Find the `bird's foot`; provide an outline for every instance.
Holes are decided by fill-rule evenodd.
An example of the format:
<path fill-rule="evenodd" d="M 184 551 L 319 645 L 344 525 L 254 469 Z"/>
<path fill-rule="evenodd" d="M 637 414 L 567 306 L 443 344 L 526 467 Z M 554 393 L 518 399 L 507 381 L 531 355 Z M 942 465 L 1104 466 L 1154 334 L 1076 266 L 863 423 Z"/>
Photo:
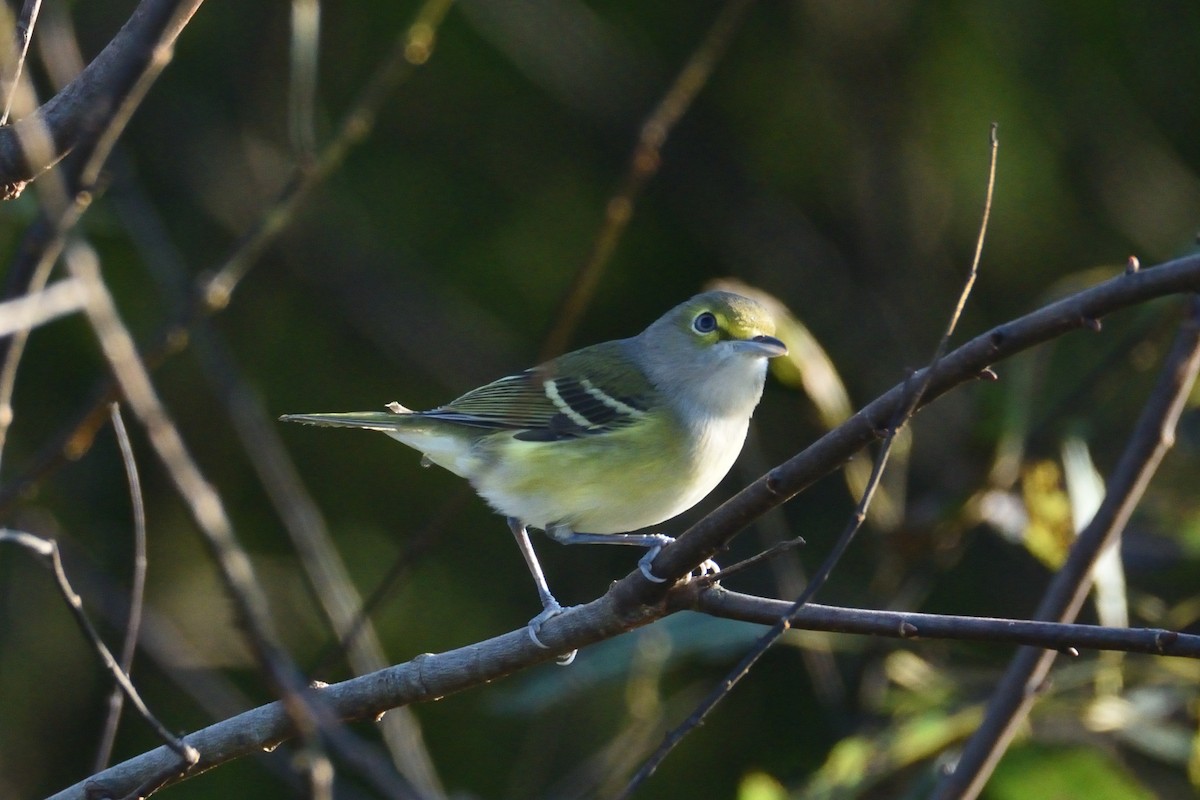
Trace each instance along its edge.
<path fill-rule="evenodd" d="M 668 542 L 651 545 L 638 562 L 639 570 L 646 579 L 654 583 L 663 583 L 667 580 L 652 573 L 652 563 L 662 549 L 663 545 L 674 540 L 668 540 Z"/>
<path fill-rule="evenodd" d="M 707 559 L 688 575 L 687 580 L 689 581 L 695 578 L 703 578 L 718 575 L 721 570 L 720 565 L 712 559 Z"/>
<path fill-rule="evenodd" d="M 638 562 L 639 569 L 646 579 L 655 583 L 664 583 L 667 579 L 655 575 L 652 570 L 652 563 L 664 546 L 674 540 L 664 537 L 667 541 L 652 545 Z M 684 583 L 689 582 L 694 578 L 702 578 L 714 575 L 720 572 L 720 567 L 713 559 L 707 559 L 684 578 Z"/>
<path fill-rule="evenodd" d="M 564 612 L 564 608 L 552 599 L 544 607 L 543 611 L 530 620 L 527 626 L 527 632 L 532 642 L 538 647 L 544 649 L 551 649 L 539 637 L 541 626 L 549 619 Z M 565 666 L 571 664 L 577 654 L 577 650 L 573 650 L 568 653 L 559 655 L 556 660 L 559 665 Z"/>

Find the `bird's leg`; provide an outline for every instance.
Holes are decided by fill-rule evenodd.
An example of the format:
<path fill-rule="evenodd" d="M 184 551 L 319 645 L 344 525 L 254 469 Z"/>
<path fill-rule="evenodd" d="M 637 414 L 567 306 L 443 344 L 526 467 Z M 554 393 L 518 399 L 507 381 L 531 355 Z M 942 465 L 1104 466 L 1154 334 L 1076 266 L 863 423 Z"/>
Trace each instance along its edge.
<path fill-rule="evenodd" d="M 538 634 L 543 623 L 552 617 L 562 613 L 563 609 L 551 593 L 536 554 L 529 539 L 526 527 L 520 520 L 509 516 L 507 522 L 516 539 L 518 547 L 527 564 L 536 586 L 544 610 L 530 620 L 527 627 L 528 635 L 535 645 L 544 649 L 550 649 L 540 639 Z M 572 651 L 557 658 L 558 663 L 565 666 L 573 661 L 577 651 Z"/>
<path fill-rule="evenodd" d="M 637 546 L 649 548 L 638 562 L 639 569 L 646 579 L 655 583 L 663 583 L 666 579 L 655 575 L 651 570 L 652 563 L 663 547 L 675 541 L 672 537 L 662 534 L 598 534 L 574 532 L 563 526 L 552 526 L 546 530 L 549 537 L 562 544 L 607 544 Z M 701 577 L 719 572 L 721 567 L 714 561 L 709 558 L 696 569 L 697 577 Z"/>

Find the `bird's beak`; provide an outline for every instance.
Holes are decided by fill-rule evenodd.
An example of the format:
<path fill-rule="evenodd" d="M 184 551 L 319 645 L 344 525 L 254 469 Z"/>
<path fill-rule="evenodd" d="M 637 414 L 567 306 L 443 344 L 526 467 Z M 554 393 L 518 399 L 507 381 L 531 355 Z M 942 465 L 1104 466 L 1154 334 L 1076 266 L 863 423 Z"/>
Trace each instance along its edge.
<path fill-rule="evenodd" d="M 787 354 L 788 349 L 782 341 L 774 337 L 765 335 L 760 335 L 747 339 L 737 341 L 738 348 L 750 354 L 771 358 Z"/>

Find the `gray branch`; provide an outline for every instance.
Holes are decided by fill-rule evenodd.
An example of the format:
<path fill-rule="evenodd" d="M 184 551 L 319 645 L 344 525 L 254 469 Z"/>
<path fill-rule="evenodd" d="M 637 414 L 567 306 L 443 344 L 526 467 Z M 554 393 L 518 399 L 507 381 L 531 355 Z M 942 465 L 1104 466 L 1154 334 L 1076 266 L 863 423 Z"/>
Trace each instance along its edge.
<path fill-rule="evenodd" d="M 127 95 L 133 90 L 155 56 L 156 47 L 172 44 L 203 0 L 142 0 L 125 24 L 89 65 L 69 84 L 32 114 L 10 125 L 0 127 L 0 182 L 9 197 L 19 194 L 23 186 L 60 160 L 80 143 L 100 131 Z"/>

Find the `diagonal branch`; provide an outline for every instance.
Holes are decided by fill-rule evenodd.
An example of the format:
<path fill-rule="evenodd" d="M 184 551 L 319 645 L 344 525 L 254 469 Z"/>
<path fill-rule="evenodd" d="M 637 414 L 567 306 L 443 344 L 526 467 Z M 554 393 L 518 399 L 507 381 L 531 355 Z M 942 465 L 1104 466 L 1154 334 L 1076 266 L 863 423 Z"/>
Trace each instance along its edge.
<path fill-rule="evenodd" d="M 1107 485 L 1105 497 L 1097 513 L 1076 540 L 1063 567 L 1056 573 L 1036 612 L 1035 620 L 1070 620 L 1076 617 L 1092 584 L 1092 566 L 1102 551 L 1117 544 L 1126 524 L 1161 461 L 1174 442 L 1174 429 L 1200 369 L 1200 298 L 1193 298 L 1186 318 L 1167 357 L 1154 390 Z M 955 768 L 940 781 L 933 796 L 942 800 L 977 797 L 1021 723 L 1025 720 L 1058 652 L 1024 647 L 1015 655 L 994 693 L 983 723 L 968 742 Z"/>
<path fill-rule="evenodd" d="M 755 0 L 731 0 L 723 8 L 702 41 L 641 127 L 625 176 L 616 192 L 607 203 L 603 222 L 584 261 L 576 271 L 565 293 L 553 327 L 544 339 L 539 361 L 562 354 L 594 294 L 604 270 L 632 216 L 634 204 L 661 164 L 661 151 L 671 133 L 703 88 L 740 27 L 741 21 Z"/>
<path fill-rule="evenodd" d="M 103 129 L 114 112 L 135 89 L 160 45 L 171 46 L 203 0 L 142 0 L 121 29 L 79 76 L 31 115 L 0 129 L 0 186 L 5 197 L 16 197 L 27 183 L 56 163 L 79 144 Z"/>

